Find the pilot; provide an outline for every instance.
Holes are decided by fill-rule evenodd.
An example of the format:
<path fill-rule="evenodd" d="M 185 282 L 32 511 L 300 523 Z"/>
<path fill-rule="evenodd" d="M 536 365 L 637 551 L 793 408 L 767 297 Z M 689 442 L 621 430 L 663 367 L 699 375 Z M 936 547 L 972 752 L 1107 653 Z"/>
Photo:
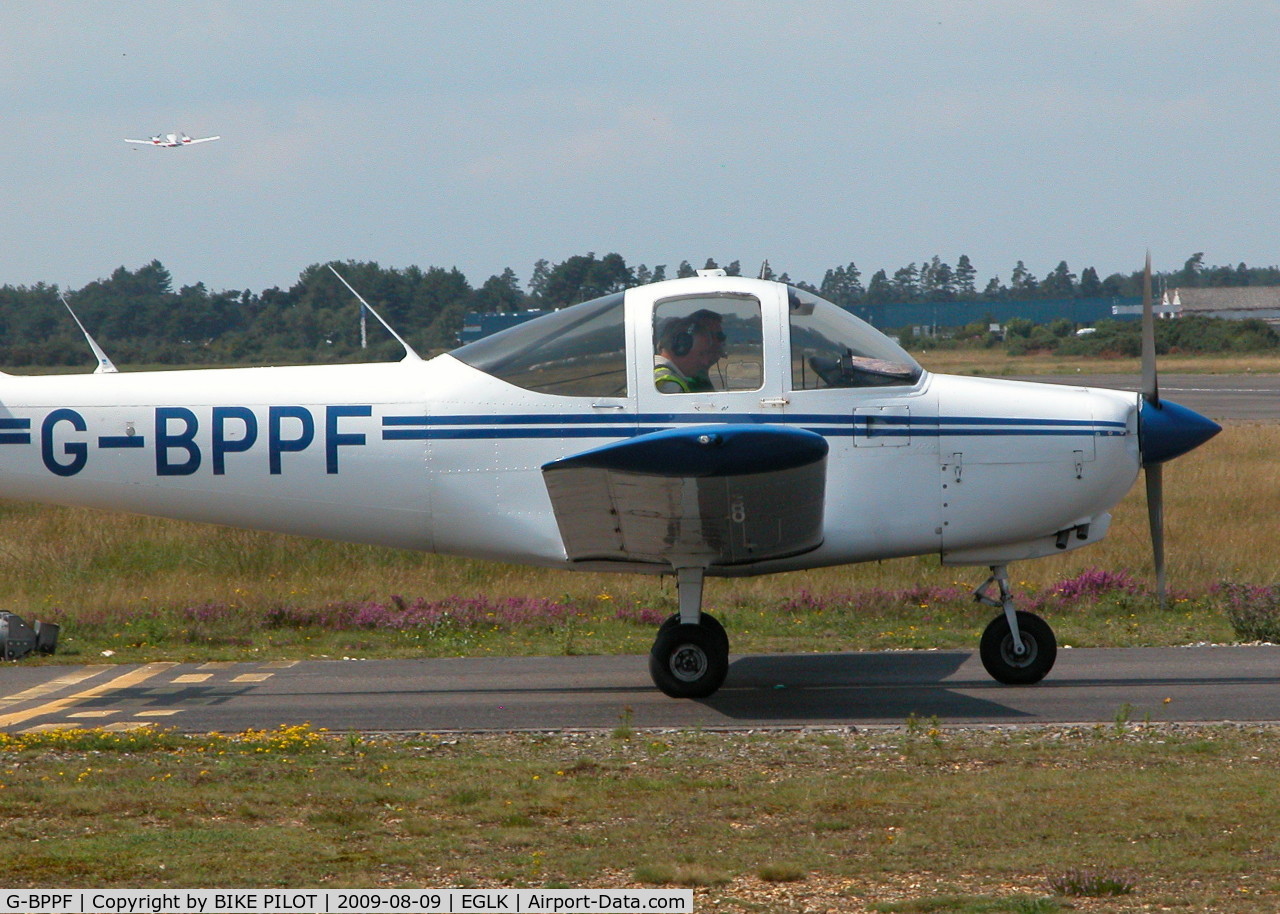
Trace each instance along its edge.
<path fill-rule="evenodd" d="M 708 392 L 715 389 L 709 377 L 710 368 L 725 356 L 725 335 L 722 329 L 722 315 L 703 308 L 686 317 L 670 318 L 661 325 L 656 348 L 654 376 L 656 389 L 664 393 Z"/>

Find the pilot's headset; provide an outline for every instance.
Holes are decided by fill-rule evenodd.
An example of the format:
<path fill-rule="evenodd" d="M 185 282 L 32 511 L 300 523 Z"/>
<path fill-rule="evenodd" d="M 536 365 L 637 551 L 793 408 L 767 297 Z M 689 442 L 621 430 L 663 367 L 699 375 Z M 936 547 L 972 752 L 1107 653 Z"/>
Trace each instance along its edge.
<path fill-rule="evenodd" d="M 677 357 L 682 357 L 688 354 L 693 348 L 695 323 L 691 317 L 676 317 L 668 320 L 663 326 L 659 339 L 659 349 L 668 351 Z"/>

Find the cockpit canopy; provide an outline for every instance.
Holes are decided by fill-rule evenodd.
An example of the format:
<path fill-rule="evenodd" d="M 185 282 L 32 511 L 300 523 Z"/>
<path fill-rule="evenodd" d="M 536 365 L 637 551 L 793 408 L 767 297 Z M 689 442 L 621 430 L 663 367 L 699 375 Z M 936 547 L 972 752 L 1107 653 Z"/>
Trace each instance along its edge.
<path fill-rule="evenodd" d="M 625 396 L 628 390 L 623 291 L 569 307 L 515 326 L 452 351 L 451 355 L 473 367 L 520 387 L 540 393 L 590 397 Z"/>
<path fill-rule="evenodd" d="M 791 363 L 791 388 L 796 390 L 914 385 L 924 370 L 900 345 L 867 323 L 819 296 L 794 287 L 788 287 L 789 334 Z"/>
<path fill-rule="evenodd" d="M 652 338 L 655 349 L 635 354 L 642 369 L 635 374 L 643 384 L 660 338 L 669 322 L 709 309 L 721 317 L 722 363 L 710 377 L 715 390 L 748 390 L 761 388 L 766 371 L 785 371 L 790 390 L 806 390 L 914 385 L 923 370 L 899 345 L 868 324 L 830 302 L 802 289 L 786 286 L 789 365 L 769 366 L 765 341 L 778 313 L 750 293 L 675 295 L 657 300 L 651 318 L 652 333 L 642 337 L 646 346 Z M 629 394 L 624 293 L 615 293 L 532 320 L 454 350 L 451 355 L 469 365 L 519 387 L 539 393 L 586 397 L 622 397 Z"/>

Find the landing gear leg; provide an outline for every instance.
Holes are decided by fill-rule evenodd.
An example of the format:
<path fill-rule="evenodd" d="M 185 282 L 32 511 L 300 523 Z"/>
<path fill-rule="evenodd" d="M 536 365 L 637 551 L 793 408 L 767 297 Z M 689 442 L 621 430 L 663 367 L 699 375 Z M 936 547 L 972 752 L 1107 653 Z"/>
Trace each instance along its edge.
<path fill-rule="evenodd" d="M 677 568 L 677 582 L 680 612 L 667 620 L 660 628 L 650 653 L 649 666 L 652 679 L 657 687 L 671 697 L 696 698 L 706 697 L 718 690 L 727 675 L 729 648 L 727 635 L 718 621 L 701 611 L 701 603 L 705 570 L 701 567 Z"/>
<path fill-rule="evenodd" d="M 973 592 L 977 602 L 1003 610 L 986 628 L 980 642 L 980 657 L 985 669 L 996 680 L 1005 684 L 1032 684 L 1040 681 L 1052 668 L 1056 659 L 1056 639 L 1050 626 L 1037 615 L 1016 609 L 1012 595 L 1006 565 L 991 566 L 991 574 L 983 584 Z M 996 599 L 988 593 L 992 584 L 998 585 L 999 595 Z"/>
<path fill-rule="evenodd" d="M 705 575 L 704 569 L 697 567 L 690 567 L 677 569 L 677 585 L 680 621 L 683 624 L 697 625 L 700 621 L 704 579 Z"/>

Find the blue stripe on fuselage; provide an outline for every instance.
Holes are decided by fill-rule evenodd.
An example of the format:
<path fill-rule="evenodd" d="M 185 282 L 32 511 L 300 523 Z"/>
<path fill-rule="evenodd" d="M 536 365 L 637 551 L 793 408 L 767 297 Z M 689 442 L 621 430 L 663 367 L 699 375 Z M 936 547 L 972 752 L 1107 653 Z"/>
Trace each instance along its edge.
<path fill-rule="evenodd" d="M 682 426 L 726 423 L 779 425 L 803 428 L 828 437 L 946 437 L 979 436 L 1057 437 L 1062 436 L 1116 437 L 1127 435 L 1126 422 L 1109 420 L 961 417 L 876 416 L 874 430 L 858 424 L 859 417 L 824 414 L 721 414 L 712 417 L 700 414 L 650 414 L 602 416 L 588 414 L 415 416 L 385 416 L 382 440 L 446 440 L 631 437 Z"/>

